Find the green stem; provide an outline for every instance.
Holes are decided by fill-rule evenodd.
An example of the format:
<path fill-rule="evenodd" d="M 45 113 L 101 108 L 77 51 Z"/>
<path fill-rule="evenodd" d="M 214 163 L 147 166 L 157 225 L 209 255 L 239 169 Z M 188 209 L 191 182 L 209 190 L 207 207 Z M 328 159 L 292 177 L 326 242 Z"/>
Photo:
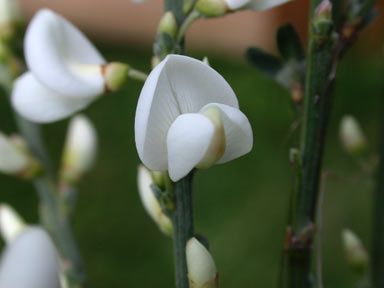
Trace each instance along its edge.
<path fill-rule="evenodd" d="M 379 167 L 377 175 L 377 185 L 376 190 L 373 195 L 373 241 L 371 259 L 372 263 L 371 268 L 372 272 L 371 273 L 373 288 L 377 288 L 384 287 L 384 218 L 384 207 L 383 209 L 384 201 L 384 117 L 382 114 L 381 119 L 381 129 L 380 160 Z M 382 64 L 382 71 L 384 71 L 384 61 Z M 384 86 L 383 91 L 384 93 Z"/>
<path fill-rule="evenodd" d="M 85 279 L 85 275 L 83 263 L 72 232 L 69 218 L 65 214 L 61 214 L 57 190 L 53 184 L 54 174 L 43 143 L 40 128 L 40 126 L 26 120 L 15 113 L 15 119 L 21 134 L 27 142 L 30 149 L 42 164 L 46 177 L 34 180 L 34 185 L 39 196 L 40 200 L 40 220 L 43 225 L 51 235 L 56 245 L 64 264 L 65 273 L 68 278 L 70 287 L 75 288 L 82 287 Z M 8 95 L 11 95 L 12 85 L 10 84 L 7 88 Z"/>
<path fill-rule="evenodd" d="M 311 9 L 310 30 L 310 36 L 308 45 L 307 66 L 305 88 L 302 126 L 300 140 L 301 163 L 296 174 L 295 199 L 295 211 L 293 211 L 291 221 L 292 233 L 288 251 L 289 263 L 288 287 L 301 288 L 306 288 L 313 287 L 313 281 L 311 273 L 311 264 L 315 217 L 319 187 L 319 179 L 321 168 L 324 148 L 327 124 L 331 107 L 331 95 L 336 65 L 339 56 L 330 32 L 321 39 L 312 29 L 312 24 L 315 20 L 315 9 L 321 1 L 313 0 Z"/>
<path fill-rule="evenodd" d="M 178 25 L 181 25 L 184 19 L 183 6 L 183 0 L 165 0 L 165 11 L 172 11 L 175 16 Z"/>
<path fill-rule="evenodd" d="M 64 214 L 60 213 L 60 209 L 56 191 L 53 183 L 48 178 L 42 178 L 35 180 L 35 186 L 40 198 L 40 214 L 42 223 L 46 229 L 50 232 L 58 248 L 63 264 L 64 271 L 69 281 L 70 287 L 81 287 L 85 279 L 85 274 L 83 262 L 79 254 L 77 246 L 73 236 L 69 219 Z"/>
<path fill-rule="evenodd" d="M 193 211 L 192 188 L 193 172 L 192 172 L 180 180 L 174 183 L 175 210 L 173 216 L 173 228 L 174 252 L 175 272 L 176 288 L 189 288 L 189 283 L 187 274 L 186 253 L 186 244 L 188 240 L 194 236 L 194 222 Z"/>
<path fill-rule="evenodd" d="M 182 24 L 179 30 L 176 40 L 179 44 L 182 41 L 187 31 L 191 24 L 201 16 L 199 12 L 197 10 L 193 10 L 187 17 Z"/>
<path fill-rule="evenodd" d="M 138 80 L 144 82 L 145 82 L 148 76 L 147 74 L 141 71 L 131 68 L 128 72 L 128 77 L 132 78 L 130 79 Z"/>

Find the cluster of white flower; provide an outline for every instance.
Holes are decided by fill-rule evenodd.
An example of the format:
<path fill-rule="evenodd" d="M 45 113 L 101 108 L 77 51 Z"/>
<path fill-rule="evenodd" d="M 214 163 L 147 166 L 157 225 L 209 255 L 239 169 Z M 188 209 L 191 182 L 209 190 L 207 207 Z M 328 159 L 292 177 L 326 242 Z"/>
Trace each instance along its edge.
<path fill-rule="evenodd" d="M 161 207 L 152 190 L 153 180 L 153 171 L 168 171 L 170 179 L 175 182 L 186 176 L 195 168 L 206 168 L 235 159 L 251 151 L 253 144 L 253 132 L 247 117 L 241 112 L 236 95 L 230 86 L 221 75 L 204 62 L 185 56 L 171 54 L 159 63 L 148 76 L 138 100 L 134 127 L 137 152 L 144 165 L 139 168 L 138 182 L 141 197 L 146 210 L 166 234 L 172 234 L 172 223 Z M 128 74 L 129 65 L 117 63 L 108 63 L 85 35 L 63 17 L 48 9 L 42 9 L 32 19 L 27 29 L 24 42 L 24 51 L 28 71 L 21 75 L 14 83 L 11 100 L 14 109 L 24 118 L 36 123 L 49 123 L 69 117 L 84 109 L 103 94 L 120 88 Z M 0 266 L 0 287 L 11 288 L 50 288 L 63 287 L 60 277 L 59 257 L 49 236 L 41 227 L 31 227 L 25 224 L 12 208 L 3 204 L 0 208 L 0 231 L 7 243 Z M 72 119 L 63 153 L 61 177 L 71 184 L 90 168 L 94 160 L 97 148 L 96 132 L 88 119 L 78 115 Z M 192 287 L 217 287 L 217 268 L 207 249 L 196 239 L 192 237 L 186 247 L 187 264 Z M 21 148 L 18 143 L 0 133 L 0 171 L 17 175 L 24 173 L 35 160 L 24 144 Z M 206 11 L 207 7 L 213 7 L 226 12 L 245 8 L 264 9 L 283 3 L 288 0 L 199 0 L 196 5 L 204 16 L 217 15 L 217 11 Z M 0 0 L 0 24 L 1 28 L 14 11 L 13 1 Z M 18 275 L 23 270 L 23 276 Z"/>

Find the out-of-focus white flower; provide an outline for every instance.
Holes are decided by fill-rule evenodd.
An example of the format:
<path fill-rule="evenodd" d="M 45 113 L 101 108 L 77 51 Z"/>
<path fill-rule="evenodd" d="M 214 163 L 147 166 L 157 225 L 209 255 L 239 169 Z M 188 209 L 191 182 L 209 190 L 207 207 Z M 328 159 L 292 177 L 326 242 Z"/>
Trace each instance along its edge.
<path fill-rule="evenodd" d="M 369 261 L 369 257 L 367 252 L 357 235 L 347 228 L 342 231 L 342 241 L 345 251 L 348 263 L 352 268 L 359 270 L 364 270 L 368 265 Z"/>
<path fill-rule="evenodd" d="M 186 245 L 186 256 L 187 262 L 188 276 L 191 288 L 218 288 L 218 272 L 214 261 L 211 255 L 207 249 L 195 238 L 191 238 Z"/>
<path fill-rule="evenodd" d="M 41 227 L 31 227 L 27 229 L 6 247 L 2 255 L 0 266 L 0 287 L 9 288 L 7 287 L 18 288 L 60 288 L 60 274 L 59 259 L 56 250 L 48 234 Z"/>
<path fill-rule="evenodd" d="M 285 3 L 292 0 L 198 0 L 196 5 L 196 9 L 204 16 L 213 17 L 221 16 L 229 12 L 230 12 L 242 9 L 262 10 L 266 10 Z"/>
<path fill-rule="evenodd" d="M 10 206 L 7 204 L 4 203 L 0 204 L 0 233 L 7 244 L 9 244 L 19 236 L 27 227 L 23 220 L 22 219 L 14 209 Z"/>
<path fill-rule="evenodd" d="M 152 190 L 151 186 L 154 182 L 150 171 L 141 164 L 138 168 L 138 188 L 140 197 L 143 205 L 145 209 L 150 216 L 155 222 L 158 226 L 162 232 L 169 236 L 172 235 L 173 228 L 172 227 L 172 223 L 169 217 L 163 212 L 159 203 Z"/>
<path fill-rule="evenodd" d="M 353 116 L 348 115 L 343 117 L 340 123 L 340 138 L 343 145 L 345 149 L 348 153 L 354 154 L 358 154 L 364 151 L 367 147 L 366 139 L 364 134 L 359 123 Z"/>
<path fill-rule="evenodd" d="M 62 159 L 62 176 L 65 177 L 65 180 L 71 182 L 75 181 L 90 169 L 95 160 L 97 152 L 97 134 L 93 125 L 87 117 L 83 115 L 77 115 L 71 119 L 64 148 Z"/>
<path fill-rule="evenodd" d="M 105 60 L 89 40 L 74 26 L 61 16 L 48 9 L 42 9 L 32 19 L 27 30 L 24 43 L 25 57 L 30 70 L 16 80 L 12 97 L 13 107 L 23 116 L 29 120 L 42 123 L 55 121 L 66 117 L 84 108 L 110 88 L 114 89 L 116 82 L 121 83 L 121 79 L 127 76 L 128 66 L 124 65 L 125 69 L 121 69 L 123 64 L 112 63 L 107 65 Z M 112 81 L 113 87 L 109 87 Z"/>
<path fill-rule="evenodd" d="M 140 159 L 149 169 L 157 171 L 169 171 L 170 179 L 176 181 L 187 175 L 194 167 L 207 168 L 217 163 L 224 163 L 248 153 L 251 149 L 253 144 L 252 130 L 248 119 L 239 109 L 237 98 L 232 89 L 222 76 L 210 67 L 202 62 L 189 57 L 177 55 L 168 55 L 149 75 L 140 95 L 136 112 L 135 127 L 135 135 L 136 145 Z"/>
<path fill-rule="evenodd" d="M 15 145 L 9 137 L 0 132 L 0 172 L 8 174 L 19 174 L 25 171 L 28 167 L 30 162 L 26 153 L 25 153 Z"/>

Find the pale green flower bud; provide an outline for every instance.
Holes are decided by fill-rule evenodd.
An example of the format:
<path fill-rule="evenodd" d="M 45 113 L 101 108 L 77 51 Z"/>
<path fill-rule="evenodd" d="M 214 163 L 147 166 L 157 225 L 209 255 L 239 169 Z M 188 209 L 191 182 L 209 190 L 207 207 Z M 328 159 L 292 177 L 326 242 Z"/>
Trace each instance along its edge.
<path fill-rule="evenodd" d="M 195 238 L 191 238 L 186 245 L 186 252 L 188 275 L 190 288 L 218 288 L 218 272 L 214 261 L 211 255 L 207 249 Z"/>
<path fill-rule="evenodd" d="M 367 252 L 357 235 L 348 229 L 344 229 L 342 233 L 342 240 L 346 255 L 347 260 L 349 265 L 354 269 L 359 271 L 363 271 L 368 267 L 369 257 Z"/>
<path fill-rule="evenodd" d="M 97 134 L 95 128 L 88 118 L 82 115 L 79 115 L 72 118 L 69 125 L 68 132 L 64 148 L 62 159 L 61 177 L 63 181 L 71 183 L 78 181 L 80 177 L 90 169 L 94 162 L 97 154 Z"/>
<path fill-rule="evenodd" d="M 176 19 L 173 13 L 169 11 L 162 16 L 162 17 L 159 23 L 158 30 L 158 32 L 160 32 L 168 34 L 173 38 L 175 38 L 177 34 L 178 30 L 178 27 Z"/>
<path fill-rule="evenodd" d="M 106 91 L 112 91 L 110 92 L 118 91 L 125 83 L 128 77 L 128 73 L 130 69 L 130 66 L 126 64 L 117 62 L 112 62 L 102 66 L 102 73 L 104 78 Z"/>
<path fill-rule="evenodd" d="M 0 0 L 0 39 L 7 39 L 13 35 L 15 31 L 15 25 L 22 20 L 19 6 L 17 0 Z"/>
<path fill-rule="evenodd" d="M 358 155 L 364 152 L 367 148 L 367 144 L 365 136 L 359 124 L 355 118 L 351 116 L 347 115 L 342 118 L 340 125 L 340 138 L 345 150 L 349 153 L 353 155 Z"/>
<path fill-rule="evenodd" d="M 14 209 L 10 206 L 7 204 L 4 203 L 0 204 L 0 233 L 7 244 L 9 244 L 21 234 L 27 227 L 27 226 L 22 219 Z"/>
<path fill-rule="evenodd" d="M 152 175 L 157 175 L 157 173 L 152 173 L 146 168 L 142 164 L 138 168 L 138 188 L 140 197 L 143 205 L 145 209 L 150 216 L 155 222 L 163 233 L 171 237 L 173 230 L 172 223 L 169 217 L 165 214 L 160 205 L 152 190 L 151 186 L 155 183 Z"/>
<path fill-rule="evenodd" d="M 0 132 L 0 172 L 7 174 L 29 179 L 34 177 L 38 175 L 41 171 L 41 167 L 37 160 L 30 154 L 28 149 L 23 139 L 19 137 L 8 137 Z"/>
<path fill-rule="evenodd" d="M 228 10 L 228 6 L 224 0 L 198 0 L 196 4 L 196 10 L 201 14 L 208 17 L 217 17 L 222 16 L 226 14 Z"/>

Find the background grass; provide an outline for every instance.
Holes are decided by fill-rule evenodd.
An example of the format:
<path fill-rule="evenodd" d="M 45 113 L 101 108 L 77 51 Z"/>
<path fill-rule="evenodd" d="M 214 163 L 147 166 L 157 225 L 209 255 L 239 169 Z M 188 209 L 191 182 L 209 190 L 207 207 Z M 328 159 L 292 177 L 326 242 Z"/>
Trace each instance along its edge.
<path fill-rule="evenodd" d="M 236 92 L 243 112 L 248 116 L 254 131 L 254 148 L 251 153 L 230 163 L 199 171 L 195 180 L 196 230 L 208 238 L 220 273 L 221 287 L 276 287 L 291 185 L 291 170 L 288 164 L 288 152 L 295 142 L 295 136 L 287 138 L 289 127 L 295 119 L 288 92 L 257 72 L 242 59 L 215 58 L 211 53 L 191 54 L 198 58 L 208 55 L 212 66 L 224 76 Z M 85 111 L 94 123 L 99 133 L 100 149 L 96 166 L 81 182 L 77 207 L 73 220 L 75 233 L 84 257 L 92 287 L 173 287 L 172 241 L 160 233 L 142 208 L 136 188 L 136 169 L 139 163 L 135 147 L 133 126 L 136 103 L 142 84 L 138 82 L 130 81 L 121 92 L 104 96 Z M 328 134 L 324 165 L 324 169 L 337 176 L 338 180 L 328 180 L 324 208 L 324 282 L 326 287 L 352 287 L 357 279 L 346 265 L 340 239 L 340 232 L 346 226 L 358 233 L 366 245 L 370 246 L 371 195 L 373 184 L 369 176 L 360 173 L 357 165 L 341 148 L 338 137 L 338 127 L 341 116 L 346 113 L 351 113 L 359 119 L 367 134 L 372 152 L 377 151 L 379 115 L 383 114 L 380 66 L 379 58 L 374 55 L 362 55 L 352 51 L 341 65 L 335 91 L 335 101 Z M 37 221 L 37 199 L 31 183 L 0 174 L 0 202 L 10 202 L 31 224 Z M 126 61 L 135 67 L 148 71 L 150 51 L 105 47 L 100 48 L 109 60 Z M 60 153 L 66 132 L 67 120 L 44 126 L 44 134 L 50 154 L 58 167 Z M 16 131 L 10 108 L 5 97 L 0 94 L 0 129 L 8 134 Z"/>

